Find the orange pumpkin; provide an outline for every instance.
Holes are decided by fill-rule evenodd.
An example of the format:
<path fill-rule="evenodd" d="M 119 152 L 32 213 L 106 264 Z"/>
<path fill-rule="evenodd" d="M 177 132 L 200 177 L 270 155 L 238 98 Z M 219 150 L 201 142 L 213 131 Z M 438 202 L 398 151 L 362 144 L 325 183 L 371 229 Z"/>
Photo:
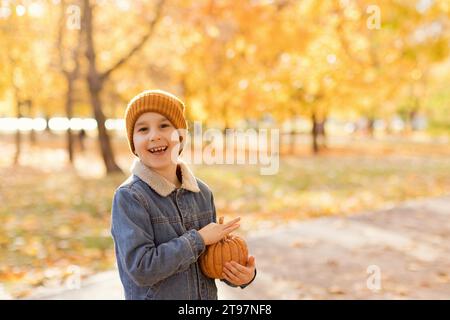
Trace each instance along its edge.
<path fill-rule="evenodd" d="M 247 265 L 248 255 L 248 250 L 246 242 L 240 237 L 235 235 L 229 234 L 217 243 L 207 246 L 205 251 L 199 258 L 200 267 L 203 273 L 208 277 L 215 279 L 223 279 L 222 275 L 224 266 L 226 262 L 235 261 L 243 266 Z M 223 225 L 223 217 L 220 216 L 219 223 Z"/>

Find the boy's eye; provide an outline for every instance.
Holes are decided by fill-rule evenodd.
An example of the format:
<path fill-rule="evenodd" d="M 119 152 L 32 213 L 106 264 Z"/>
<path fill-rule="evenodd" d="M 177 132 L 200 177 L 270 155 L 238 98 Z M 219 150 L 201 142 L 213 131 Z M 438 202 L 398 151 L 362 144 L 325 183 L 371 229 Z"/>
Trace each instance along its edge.
<path fill-rule="evenodd" d="M 147 130 L 147 128 L 145 127 L 140 127 L 142 128 L 138 129 L 138 132 L 142 132 Z"/>
<path fill-rule="evenodd" d="M 169 127 L 169 124 L 165 123 L 163 124 L 161 124 L 161 128 L 164 128 Z"/>

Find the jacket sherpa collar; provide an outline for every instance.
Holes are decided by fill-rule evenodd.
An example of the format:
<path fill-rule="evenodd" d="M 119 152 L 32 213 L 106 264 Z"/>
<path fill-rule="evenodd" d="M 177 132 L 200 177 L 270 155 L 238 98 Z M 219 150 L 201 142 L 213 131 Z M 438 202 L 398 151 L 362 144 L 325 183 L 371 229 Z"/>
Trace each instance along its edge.
<path fill-rule="evenodd" d="M 133 164 L 131 168 L 131 172 L 145 182 L 156 192 L 161 196 L 166 197 L 176 189 L 175 185 L 147 166 L 140 160 L 136 159 Z M 177 165 L 180 169 L 182 178 L 182 183 L 181 188 L 194 192 L 200 192 L 196 179 L 186 163 L 178 159 Z"/>

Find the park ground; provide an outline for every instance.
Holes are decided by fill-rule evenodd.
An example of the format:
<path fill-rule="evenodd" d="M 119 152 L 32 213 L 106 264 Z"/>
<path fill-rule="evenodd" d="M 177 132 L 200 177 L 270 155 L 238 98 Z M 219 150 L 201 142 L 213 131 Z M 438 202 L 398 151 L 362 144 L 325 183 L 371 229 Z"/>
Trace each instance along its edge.
<path fill-rule="evenodd" d="M 255 232 L 247 237 L 250 250 L 258 259 L 258 275 L 254 282 L 244 290 L 229 287 L 216 280 L 219 299 L 242 299 L 249 300 L 272 299 L 450 299 L 450 259 L 448 255 L 450 230 L 450 196 L 430 199 L 405 202 L 401 205 L 378 211 L 365 212 L 348 218 L 336 217 L 327 217 L 298 222 L 275 228 L 269 232 Z M 51 290 L 36 290 L 29 299 L 123 299 L 123 291 L 116 269 L 91 276 L 77 289 L 58 288 Z"/>
<path fill-rule="evenodd" d="M 250 248 L 257 258 L 259 274 L 257 282 L 235 297 L 252 298 L 260 297 L 273 298 L 403 298 L 449 297 L 448 262 L 442 252 L 448 251 L 449 213 L 450 168 L 448 143 L 419 138 L 386 140 L 356 139 L 333 144 L 319 156 L 312 156 L 302 144 L 293 155 L 282 153 L 278 175 L 260 176 L 258 166 L 218 165 L 193 167 L 195 174 L 209 185 L 214 193 L 218 214 L 230 219 L 239 215 L 244 219 L 239 232 L 248 239 Z M 97 283 L 94 287 L 117 284 L 112 240 L 109 233 L 111 200 L 115 188 L 125 179 L 132 160 L 123 140 L 115 139 L 118 162 L 126 173 L 104 177 L 95 142 L 88 139 L 86 151 L 78 156 L 74 168 L 67 166 L 65 153 L 59 140 L 40 141 L 38 146 L 24 145 L 20 166 L 10 167 L 15 145 L 6 139 L 1 141 L 0 177 L 2 182 L 0 186 L 0 262 L 0 298 L 26 298 L 35 296 L 43 290 L 60 290 L 73 278 L 75 269 L 80 273 L 82 284 Z M 382 278 L 382 290 L 376 294 L 366 288 L 367 268 L 372 264 L 380 267 Z M 221 298 L 234 297 L 236 290 L 223 287 Z M 278 289 L 266 289 L 275 281 Z"/>

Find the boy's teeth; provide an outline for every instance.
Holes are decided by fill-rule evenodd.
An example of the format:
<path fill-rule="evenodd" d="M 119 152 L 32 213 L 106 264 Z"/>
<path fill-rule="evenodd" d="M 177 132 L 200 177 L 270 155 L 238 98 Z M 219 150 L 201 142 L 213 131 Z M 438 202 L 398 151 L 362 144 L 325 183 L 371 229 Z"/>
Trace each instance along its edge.
<path fill-rule="evenodd" d="M 158 152 L 162 151 L 166 149 L 166 147 L 159 147 L 157 148 L 153 148 L 149 150 L 152 152 Z"/>

